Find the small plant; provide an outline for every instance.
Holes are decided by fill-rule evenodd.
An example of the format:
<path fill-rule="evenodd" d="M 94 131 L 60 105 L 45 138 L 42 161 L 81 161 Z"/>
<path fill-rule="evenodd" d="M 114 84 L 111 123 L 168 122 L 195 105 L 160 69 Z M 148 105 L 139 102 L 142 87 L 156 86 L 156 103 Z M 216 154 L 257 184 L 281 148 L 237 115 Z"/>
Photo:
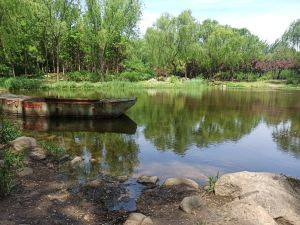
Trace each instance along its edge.
<path fill-rule="evenodd" d="M 42 148 L 46 151 L 49 156 L 55 158 L 53 159 L 58 159 L 62 157 L 65 153 L 65 149 L 56 144 L 48 142 L 42 142 L 41 144 Z"/>
<path fill-rule="evenodd" d="M 215 185 L 217 181 L 219 178 L 219 171 L 216 176 L 209 176 L 208 179 L 208 188 L 206 189 L 207 193 L 214 193 Z"/>
<path fill-rule="evenodd" d="M 195 224 L 197 225 L 207 225 L 207 222 L 203 221 L 200 221 Z"/>
<path fill-rule="evenodd" d="M 5 144 L 21 136 L 21 132 L 19 127 L 9 121 L 4 120 L 2 123 L 1 129 L 0 132 L 0 142 L 4 144 Z"/>
<path fill-rule="evenodd" d="M 22 159 L 23 161 L 23 156 L 19 154 L 14 153 L 10 150 L 6 150 L 4 154 L 3 160 L 1 165 L 0 166 L 0 196 L 5 196 L 11 193 L 11 192 L 15 186 L 15 178 L 17 169 L 21 168 L 23 166 Z"/>

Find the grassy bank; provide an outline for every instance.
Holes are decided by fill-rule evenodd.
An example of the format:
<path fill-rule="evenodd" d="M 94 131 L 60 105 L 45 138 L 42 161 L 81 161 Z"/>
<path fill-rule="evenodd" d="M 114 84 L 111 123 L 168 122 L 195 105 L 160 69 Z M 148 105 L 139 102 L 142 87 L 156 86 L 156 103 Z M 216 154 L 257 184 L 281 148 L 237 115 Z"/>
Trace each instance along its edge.
<path fill-rule="evenodd" d="M 194 89 L 199 87 L 208 86 L 224 88 L 234 88 L 257 89 L 300 89 L 300 85 L 291 84 L 287 84 L 286 80 L 264 80 L 248 82 L 244 81 L 236 82 L 238 81 L 211 81 L 198 78 L 199 79 L 181 79 L 175 78 L 167 79 L 164 81 L 159 81 L 155 79 L 144 81 L 134 82 L 113 80 L 113 81 L 102 82 L 80 81 L 82 82 L 68 81 L 57 81 L 46 79 L 13 78 L 0 78 L 0 88 L 7 90 L 99 90 L 103 91 L 107 90 L 138 89 L 145 89 L 149 88 L 158 89 Z"/>

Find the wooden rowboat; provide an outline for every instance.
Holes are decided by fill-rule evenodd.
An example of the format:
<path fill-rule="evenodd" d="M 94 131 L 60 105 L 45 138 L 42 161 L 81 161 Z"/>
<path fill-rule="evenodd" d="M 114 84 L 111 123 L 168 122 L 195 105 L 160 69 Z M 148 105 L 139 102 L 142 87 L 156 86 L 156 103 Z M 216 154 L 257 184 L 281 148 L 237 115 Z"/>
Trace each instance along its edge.
<path fill-rule="evenodd" d="M 136 97 L 125 99 L 106 99 L 96 100 L 74 99 L 49 98 L 9 95 L 0 95 L 0 108 L 3 113 L 6 113 L 24 116 L 27 117 L 72 117 L 79 118 L 77 117 L 98 118 L 116 118 L 120 116 L 131 107 L 134 105 L 137 99 Z"/>

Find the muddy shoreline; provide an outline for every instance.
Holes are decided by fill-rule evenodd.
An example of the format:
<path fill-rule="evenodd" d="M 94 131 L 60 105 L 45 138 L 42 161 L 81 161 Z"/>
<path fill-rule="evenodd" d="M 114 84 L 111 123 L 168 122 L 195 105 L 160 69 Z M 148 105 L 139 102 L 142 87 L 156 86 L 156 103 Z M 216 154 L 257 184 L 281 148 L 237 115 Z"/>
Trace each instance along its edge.
<path fill-rule="evenodd" d="M 7 225 L 28 224 L 32 225 L 45 224 L 62 224 L 67 225 L 92 224 L 114 225 L 125 224 L 151 224 L 166 225 L 170 224 L 197 225 L 209 224 L 220 225 L 256 224 L 293 225 L 300 224 L 300 184 L 299 180 L 280 175 L 265 173 L 256 173 L 244 172 L 224 175 L 215 183 L 214 192 L 208 192 L 206 188 L 198 185 L 195 181 L 183 178 L 174 178 L 168 179 L 161 185 L 157 185 L 158 177 L 144 177 L 137 179 L 126 177 L 113 177 L 106 174 L 99 174 L 96 179 L 88 180 L 84 182 L 72 181 L 66 178 L 65 164 L 74 164 L 74 171 L 80 164 L 80 158 L 65 157 L 63 161 L 57 161 L 50 157 L 42 157 L 42 152 L 37 153 L 31 145 L 26 146 L 23 171 L 17 176 L 15 190 L 9 195 L 0 200 L 0 225 Z M 133 204 L 115 208 L 115 203 L 130 202 L 130 195 L 128 186 L 134 184 L 143 186 Z M 143 221 L 132 221 L 131 218 L 141 216 Z"/>

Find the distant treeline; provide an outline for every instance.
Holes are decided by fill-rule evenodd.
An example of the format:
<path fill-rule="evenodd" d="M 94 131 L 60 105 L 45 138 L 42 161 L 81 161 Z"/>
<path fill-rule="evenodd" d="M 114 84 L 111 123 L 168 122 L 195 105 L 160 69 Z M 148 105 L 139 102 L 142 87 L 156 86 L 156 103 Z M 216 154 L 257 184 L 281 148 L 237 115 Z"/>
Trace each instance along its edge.
<path fill-rule="evenodd" d="M 147 79 L 154 76 L 169 76 L 173 75 L 190 78 L 200 76 L 211 79 L 244 79 L 242 75 L 235 74 L 251 74 L 259 77 L 266 73 L 271 73 L 272 78 L 282 78 L 282 71 L 289 70 L 289 73 L 299 74 L 300 62 L 300 19 L 291 23 L 282 37 L 270 45 L 256 36 L 246 29 L 236 29 L 213 20 L 197 21 L 189 10 L 182 12 L 179 16 L 175 17 L 169 14 L 163 14 L 152 27 L 148 28 L 144 36 L 140 36 L 137 25 L 142 15 L 142 2 L 138 0 L 26 0 L 0 0 L 0 76 L 14 76 L 35 74 L 60 73 L 75 73 L 76 80 L 81 73 L 90 73 L 100 79 L 122 75 L 133 78 L 131 80 Z"/>

